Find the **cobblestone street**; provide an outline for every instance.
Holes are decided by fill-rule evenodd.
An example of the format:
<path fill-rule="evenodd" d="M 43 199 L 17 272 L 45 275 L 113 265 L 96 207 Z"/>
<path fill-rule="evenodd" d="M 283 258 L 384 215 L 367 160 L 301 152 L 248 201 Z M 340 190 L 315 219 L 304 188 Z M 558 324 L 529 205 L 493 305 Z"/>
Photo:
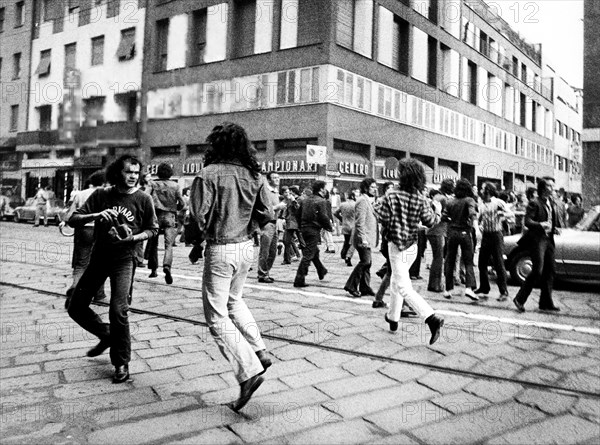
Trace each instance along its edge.
<path fill-rule="evenodd" d="M 322 283 L 312 269 L 308 277 L 309 287 L 300 291 L 291 286 L 297 263 L 285 266 L 278 256 L 272 274 L 275 284 L 258 284 L 254 270 L 247 279 L 245 299 L 258 322 L 275 364 L 265 373 L 265 382 L 239 415 L 228 406 L 239 396 L 239 387 L 204 323 L 200 290 L 202 261 L 192 266 L 187 258 L 189 248 L 180 245 L 174 249 L 173 285 L 166 285 L 162 275 L 150 280 L 147 269 L 137 269 L 130 317 L 132 338 L 131 382 L 119 385 L 111 384 L 112 367 L 107 353 L 90 359 L 84 353 L 97 342 L 70 319 L 64 308 L 64 293 L 70 284 L 72 239 L 60 236 L 56 227 L 45 228 L 5 222 L 0 224 L 0 307 L 1 327 L 0 360 L 1 432 L 3 444 L 44 443 L 276 443 L 378 443 L 401 444 L 438 443 L 600 443 L 600 298 L 593 284 L 561 283 L 554 295 L 561 314 L 548 314 L 536 310 L 539 291 L 535 290 L 524 314 L 518 314 L 511 301 L 499 302 L 494 282 L 489 298 L 474 304 L 457 292 L 450 301 L 426 290 L 428 273 L 423 262 L 422 279 L 413 283 L 446 320 L 440 341 L 429 347 L 429 328 L 416 317 L 403 319 L 397 333 L 391 333 L 380 309 L 371 308 L 371 298 L 351 299 L 342 289 L 351 269 L 335 254 L 321 253 L 330 272 Z M 380 266 L 384 259 L 377 251 L 372 272 Z M 93 307 L 107 318 L 106 303 Z M 373 274 L 374 290 L 381 281 Z M 508 289 L 513 297 L 517 290 L 513 285 Z"/>

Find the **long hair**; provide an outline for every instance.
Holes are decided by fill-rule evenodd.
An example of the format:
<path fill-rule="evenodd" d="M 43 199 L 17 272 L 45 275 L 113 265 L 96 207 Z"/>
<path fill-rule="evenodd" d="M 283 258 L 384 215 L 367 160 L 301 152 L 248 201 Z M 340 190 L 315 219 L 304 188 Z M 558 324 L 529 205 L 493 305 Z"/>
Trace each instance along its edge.
<path fill-rule="evenodd" d="M 122 171 L 123 171 L 126 161 L 132 165 L 139 165 L 140 169 L 140 175 L 142 174 L 143 166 L 141 162 L 135 157 L 131 155 L 123 155 L 116 160 L 107 167 L 106 172 L 106 179 L 111 185 L 115 186 L 122 185 L 123 181 Z"/>
<path fill-rule="evenodd" d="M 256 156 L 257 152 L 249 140 L 246 132 L 242 126 L 228 121 L 214 127 L 206 140 L 211 146 L 206 153 L 204 162 L 205 166 L 221 162 L 238 161 L 251 172 L 254 177 L 258 178 L 261 172 L 261 168 Z"/>
<path fill-rule="evenodd" d="M 368 194 L 371 185 L 377 181 L 373 178 L 366 178 L 361 181 L 360 186 L 360 190 L 362 194 Z"/>
<path fill-rule="evenodd" d="M 409 158 L 404 158 L 399 161 L 398 170 L 400 179 L 399 182 L 399 189 L 411 193 L 416 193 L 424 190 L 426 183 L 426 178 L 423 166 L 417 160 Z"/>
<path fill-rule="evenodd" d="M 461 198 L 470 197 L 472 194 L 472 187 L 471 182 L 464 178 L 460 178 L 456 183 L 454 190 L 455 196 L 457 198 Z"/>

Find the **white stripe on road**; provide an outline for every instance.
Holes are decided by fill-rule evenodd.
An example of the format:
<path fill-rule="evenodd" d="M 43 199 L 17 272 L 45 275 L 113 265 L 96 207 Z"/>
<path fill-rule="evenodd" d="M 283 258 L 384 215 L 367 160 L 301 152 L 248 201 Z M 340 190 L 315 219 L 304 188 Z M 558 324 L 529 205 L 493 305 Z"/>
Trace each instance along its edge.
<path fill-rule="evenodd" d="M 484 314 L 479 314 L 456 311 L 444 310 L 436 310 L 437 313 L 455 317 L 484 321 L 492 321 L 517 326 L 534 327 L 544 329 L 560 331 L 571 331 L 579 333 L 600 336 L 600 328 L 588 327 L 538 321 L 523 319 L 505 318 Z M 312 292 L 296 289 L 281 288 L 273 285 L 258 285 L 246 283 L 244 287 L 251 289 L 263 290 L 285 294 L 297 294 L 310 297 L 314 297 L 337 301 L 342 301 L 362 305 L 371 305 L 372 301 L 359 298 L 355 299 L 347 297 L 330 295 L 319 292 Z M 173 274 L 172 277 L 196 281 L 201 281 L 201 277 L 197 276 L 179 275 Z M 554 342 L 557 343 L 582 346 L 587 344 L 583 343 L 573 342 L 566 340 L 555 339 Z"/>

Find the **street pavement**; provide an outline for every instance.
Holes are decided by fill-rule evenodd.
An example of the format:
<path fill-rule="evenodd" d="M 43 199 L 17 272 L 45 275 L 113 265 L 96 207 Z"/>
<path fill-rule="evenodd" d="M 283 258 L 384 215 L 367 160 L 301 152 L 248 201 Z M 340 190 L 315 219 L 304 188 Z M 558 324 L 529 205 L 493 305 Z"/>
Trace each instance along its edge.
<path fill-rule="evenodd" d="M 150 280 L 147 269 L 138 269 L 130 317 L 132 337 L 131 382 L 111 384 L 113 370 L 107 354 L 91 359 L 84 354 L 97 341 L 71 321 L 64 309 L 64 294 L 71 281 L 72 238 L 60 237 L 57 228 L 2 222 L 0 226 L 0 385 L 1 409 L 0 432 L 3 444 L 44 443 L 168 444 L 259 443 L 337 444 L 342 443 L 414 444 L 427 443 L 600 443 L 600 299 L 596 283 L 563 283 L 555 292 L 555 301 L 563 310 L 557 315 L 537 311 L 538 290 L 534 290 L 524 314 L 518 314 L 511 302 L 498 302 L 495 288 L 487 299 L 474 304 L 456 289 L 451 301 L 426 291 L 427 271 L 424 264 L 415 286 L 447 321 L 439 341 L 429 347 L 429 329 L 416 317 L 403 319 L 398 332 L 391 333 L 380 309 L 371 309 L 371 298 L 351 299 L 342 289 L 351 269 L 335 254 L 321 253 L 330 274 L 320 283 L 313 268 L 302 292 L 292 286 L 297 263 L 282 266 L 278 255 L 272 273 L 275 284 L 258 284 L 255 270 L 249 274 L 244 296 L 259 325 L 275 364 L 265 373 L 265 382 L 240 414 L 229 408 L 240 392 L 229 365 L 219 352 L 204 323 L 201 296 L 202 261 L 192 266 L 187 258 L 189 249 L 181 245 L 175 248 L 172 286 L 166 285 L 162 275 Z M 107 306 L 98 304 L 95 309 L 107 318 Z M 377 252 L 372 271 L 384 262 Z M 381 280 L 373 274 L 374 290 Z M 510 286 L 511 297 L 518 290 Z"/>

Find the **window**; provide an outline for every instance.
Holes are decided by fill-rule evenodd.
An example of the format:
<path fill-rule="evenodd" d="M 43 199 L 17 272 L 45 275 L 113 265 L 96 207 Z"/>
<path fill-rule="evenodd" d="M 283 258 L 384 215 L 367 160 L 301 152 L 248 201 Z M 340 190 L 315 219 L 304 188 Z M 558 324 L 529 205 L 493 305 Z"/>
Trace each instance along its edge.
<path fill-rule="evenodd" d="M 322 27 L 324 20 L 324 16 L 322 12 L 322 0 L 282 0 L 281 5 L 280 49 L 284 49 L 313 44 L 318 43 L 322 41 Z"/>
<path fill-rule="evenodd" d="M 21 1 L 15 4 L 15 27 L 22 26 L 24 23 L 24 3 L 25 2 Z"/>
<path fill-rule="evenodd" d="M 121 31 L 121 38 L 119 46 L 116 55 L 119 61 L 129 60 L 133 58 L 135 54 L 135 28 L 130 28 Z"/>
<path fill-rule="evenodd" d="M 167 69 L 168 53 L 168 45 L 169 23 L 169 19 L 164 19 L 157 22 L 156 29 L 156 45 L 157 49 L 156 70 L 159 71 L 164 71 Z"/>
<path fill-rule="evenodd" d="M 254 53 L 254 45 L 256 26 L 255 20 L 256 16 L 256 0 L 234 0 L 233 22 L 233 26 L 236 31 L 233 35 L 232 53 L 233 57 L 241 57 L 250 55 Z"/>
<path fill-rule="evenodd" d="M 428 64 L 427 68 L 428 70 L 427 79 L 427 83 L 433 86 L 437 86 L 437 50 L 438 46 L 437 44 L 437 40 L 428 35 Z"/>
<path fill-rule="evenodd" d="M 13 56 L 13 80 L 19 79 L 21 75 L 21 53 L 15 53 Z"/>
<path fill-rule="evenodd" d="M 104 97 L 93 97 L 88 99 L 84 99 L 83 102 L 84 126 L 95 126 L 104 124 L 103 118 L 103 114 L 105 99 Z"/>
<path fill-rule="evenodd" d="M 521 79 L 523 83 L 527 84 L 527 68 L 525 64 L 521 64 Z"/>
<path fill-rule="evenodd" d="M 372 57 L 373 11 L 373 0 L 338 0 L 337 5 L 336 42 L 340 45 L 354 51 L 367 57 Z"/>
<path fill-rule="evenodd" d="M 77 9 L 80 7 L 79 2 L 80 4 L 80 0 L 68 0 L 68 10 L 69 14 L 74 13 L 76 9 Z"/>
<path fill-rule="evenodd" d="M 36 74 L 40 77 L 46 76 L 50 74 L 51 64 L 51 50 L 45 50 L 40 52 L 40 61 L 38 66 L 34 74 Z"/>
<path fill-rule="evenodd" d="M 469 79 L 467 87 L 469 91 L 468 94 L 468 101 L 473 104 L 477 105 L 477 92 L 478 88 L 477 87 L 478 83 L 477 74 L 477 66 L 473 61 L 468 61 L 468 73 Z"/>
<path fill-rule="evenodd" d="M 106 17 L 109 18 L 117 16 L 119 12 L 120 2 L 120 0 L 107 0 L 107 4 Z"/>
<path fill-rule="evenodd" d="M 319 83 L 319 67 L 305 69 L 285 71 L 277 74 L 277 105 L 281 105 L 297 103 L 313 102 L 318 101 Z M 343 93 L 343 84 L 341 90 Z"/>
<path fill-rule="evenodd" d="M 18 123 L 19 105 L 13 105 L 11 106 L 10 127 L 10 131 L 15 132 L 13 131 L 17 131 L 18 127 Z"/>
<path fill-rule="evenodd" d="M 5 12 L 5 8 L 0 8 L 0 32 L 3 32 L 4 28 Z"/>
<path fill-rule="evenodd" d="M 206 50 L 207 36 L 206 30 L 207 28 L 207 10 L 205 9 L 192 12 L 192 23 L 190 32 L 189 53 L 189 65 L 195 65 L 204 63 L 204 59 Z"/>
<path fill-rule="evenodd" d="M 65 45 L 65 68 L 76 68 L 76 43 L 73 43 Z"/>
<path fill-rule="evenodd" d="M 92 49 L 91 62 L 91 66 L 102 65 L 104 56 L 104 36 L 99 36 L 91 39 L 91 45 Z"/>
<path fill-rule="evenodd" d="M 43 106 L 37 107 L 38 112 L 39 116 L 39 127 L 40 131 L 51 131 L 52 111 L 52 105 L 45 105 Z"/>
<path fill-rule="evenodd" d="M 429 42 L 428 35 L 418 28 L 413 26 L 413 45 L 411 51 L 412 59 L 411 76 L 416 79 L 422 82 L 427 83 L 429 79 Z"/>
<path fill-rule="evenodd" d="M 380 6 L 379 11 L 378 51 L 378 61 L 383 64 L 403 73 L 408 74 L 409 50 L 409 24 L 407 22 L 384 7 Z"/>

